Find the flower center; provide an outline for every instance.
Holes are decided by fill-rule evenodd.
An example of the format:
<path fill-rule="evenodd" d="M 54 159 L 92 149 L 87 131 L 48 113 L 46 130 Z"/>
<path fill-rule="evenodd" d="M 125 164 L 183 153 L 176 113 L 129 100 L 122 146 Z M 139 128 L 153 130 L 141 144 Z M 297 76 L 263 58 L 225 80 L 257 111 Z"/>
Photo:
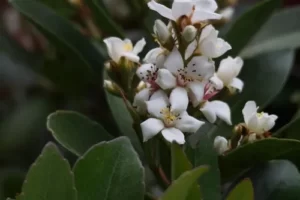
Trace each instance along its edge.
<path fill-rule="evenodd" d="M 204 100 L 208 100 L 217 94 L 220 90 L 217 89 L 215 85 L 216 84 L 213 84 L 210 80 L 205 86 L 204 91 L 204 96 L 203 98 Z"/>
<path fill-rule="evenodd" d="M 264 113 L 265 112 L 260 112 L 262 113 L 258 113 L 256 114 L 259 119 L 263 117 Z"/>
<path fill-rule="evenodd" d="M 170 106 L 166 107 L 168 108 L 163 108 L 160 112 L 162 115 L 163 121 L 166 127 L 171 127 L 175 125 L 176 121 L 181 119 L 180 116 L 180 114 L 172 112 L 171 113 Z"/>
<path fill-rule="evenodd" d="M 203 79 L 202 75 L 199 73 L 198 73 L 196 69 L 188 70 L 187 68 L 177 69 L 177 82 L 178 86 L 182 86 L 183 87 L 187 85 L 190 82 L 196 81 L 196 80 L 201 82 Z"/>
<path fill-rule="evenodd" d="M 125 52 L 129 52 L 133 50 L 133 48 L 132 44 L 128 43 L 127 43 L 125 44 L 124 44 L 123 48 Z"/>

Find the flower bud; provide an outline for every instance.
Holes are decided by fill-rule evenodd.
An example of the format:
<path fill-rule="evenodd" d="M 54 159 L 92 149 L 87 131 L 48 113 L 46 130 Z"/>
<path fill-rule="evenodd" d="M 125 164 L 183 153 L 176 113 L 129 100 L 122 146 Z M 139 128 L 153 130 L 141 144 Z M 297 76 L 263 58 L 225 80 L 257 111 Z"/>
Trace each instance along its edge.
<path fill-rule="evenodd" d="M 104 88 L 110 93 L 117 96 L 120 96 L 120 93 L 118 88 L 116 84 L 109 80 L 104 80 Z"/>
<path fill-rule="evenodd" d="M 167 26 L 160 20 L 156 20 L 155 22 L 154 29 L 154 33 L 156 34 L 157 38 L 161 44 L 163 44 L 167 43 L 171 35 L 169 31 Z"/>
<path fill-rule="evenodd" d="M 257 134 L 255 133 L 251 133 L 248 137 L 248 142 L 251 143 L 257 140 Z"/>
<path fill-rule="evenodd" d="M 187 42 L 190 42 L 195 39 L 195 38 L 197 34 L 197 30 L 193 25 L 189 25 L 185 27 L 183 32 L 182 34 L 184 38 Z"/>
<path fill-rule="evenodd" d="M 228 149 L 229 151 L 228 143 L 227 139 L 223 137 L 219 136 L 217 136 L 214 141 L 214 147 L 218 154 L 220 155 L 224 154 Z"/>

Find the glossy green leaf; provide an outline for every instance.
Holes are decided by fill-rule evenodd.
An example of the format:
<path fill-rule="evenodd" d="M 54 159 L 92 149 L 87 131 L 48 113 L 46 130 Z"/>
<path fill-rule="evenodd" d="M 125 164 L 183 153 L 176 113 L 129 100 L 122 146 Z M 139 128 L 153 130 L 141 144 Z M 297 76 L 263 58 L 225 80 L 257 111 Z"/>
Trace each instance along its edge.
<path fill-rule="evenodd" d="M 26 102 L 23 103 L 16 107 L 14 111 L 10 115 L 6 116 L 0 125 L 0 151 L 2 152 L 6 151 L 10 151 L 33 141 L 40 137 L 40 131 L 37 131 L 44 126 L 47 116 L 51 111 L 53 109 L 50 101 L 43 98 L 37 98 L 35 99 L 30 99 Z"/>
<path fill-rule="evenodd" d="M 284 50 L 276 52 L 273 53 L 263 54 L 254 58 L 246 60 L 243 68 L 239 78 L 244 81 L 244 88 L 241 94 L 237 94 L 228 101 L 228 103 L 231 108 L 232 121 L 234 125 L 243 122 L 242 110 L 244 106 L 247 101 L 252 100 L 256 102 L 260 109 L 262 109 L 270 103 L 273 99 L 281 90 L 284 86 L 288 78 L 294 62 L 294 50 Z M 232 127 L 222 122 L 214 132 L 213 135 L 222 135 L 228 138 L 232 133 Z"/>
<path fill-rule="evenodd" d="M 222 179 L 224 181 L 229 179 L 233 177 L 242 171 L 258 163 L 275 159 L 288 159 L 293 161 L 297 161 L 299 157 L 298 156 L 300 152 L 300 141 L 288 139 L 281 139 L 269 138 L 271 139 L 266 139 L 254 142 L 254 143 L 244 145 L 230 152 L 226 156 L 221 156 L 219 160 L 219 165 L 221 173 Z"/>
<path fill-rule="evenodd" d="M 227 200 L 254 200 L 254 192 L 252 184 L 250 179 L 245 179 L 236 186 L 230 193 L 226 199 Z"/>
<path fill-rule="evenodd" d="M 242 176 L 242 178 L 246 177 L 251 179 L 254 189 L 255 196 L 254 200 L 283 200 L 281 199 L 290 200 L 298 200 L 300 197 L 300 176 L 299 172 L 297 168 L 294 164 L 289 161 L 285 160 L 276 160 L 263 163 L 260 164 L 251 169 Z"/>
<path fill-rule="evenodd" d="M 58 111 L 48 116 L 47 127 L 51 132 L 53 136 L 60 144 L 73 153 L 79 156 L 84 154 L 90 147 L 102 141 L 107 141 L 113 139 L 113 137 L 99 124 L 78 113 L 70 111 Z"/>
<path fill-rule="evenodd" d="M 300 140 L 300 116 L 297 116 L 297 117 L 277 131 L 273 136 L 278 137 L 282 137 L 287 138 Z"/>
<path fill-rule="evenodd" d="M 94 145 L 91 149 L 87 151 L 83 157 L 78 160 L 74 167 L 75 181 L 78 192 L 78 200 L 93 200 L 97 199 L 106 200 L 142 200 L 144 197 L 144 170 L 140 161 L 129 140 L 125 137 L 121 137 L 109 142 L 105 142 Z"/>
<path fill-rule="evenodd" d="M 217 200 L 221 199 L 220 179 L 220 175 L 218 167 L 218 156 L 213 146 L 214 137 L 212 137 L 212 132 L 215 128 L 211 129 L 208 123 L 207 123 L 194 134 L 190 136 L 189 141 L 199 141 L 194 145 L 190 146 L 189 144 L 186 149 L 186 153 L 189 159 L 192 163 L 194 167 L 203 165 L 207 165 L 210 167 L 208 172 L 201 176 L 198 182 L 200 186 L 201 192 L 203 199 L 213 199 Z"/>
<path fill-rule="evenodd" d="M 92 11 L 92 13 L 99 28 L 108 35 L 112 36 L 121 37 L 121 38 L 124 37 L 124 34 L 122 29 L 117 23 L 113 21 L 113 19 L 109 16 L 108 15 L 103 6 L 102 0 L 84 0 L 85 2 L 89 7 Z"/>
<path fill-rule="evenodd" d="M 209 169 L 207 166 L 202 166 L 186 172 L 181 175 L 178 179 L 174 181 L 171 185 L 165 192 L 160 199 L 161 200 L 186 200 L 187 197 L 190 190 L 193 185 L 197 180 L 200 177 Z"/>
<path fill-rule="evenodd" d="M 129 112 L 123 99 L 122 99 L 111 94 L 107 92 L 106 93 L 106 97 L 112 114 L 114 118 L 119 130 L 121 134 L 128 137 L 131 141 L 135 149 L 138 153 L 140 155 L 144 154 L 136 132 L 135 131 L 133 127 L 134 123 L 134 122 Z"/>
<path fill-rule="evenodd" d="M 97 81 L 98 84 L 102 84 L 101 77 L 102 77 L 103 57 L 89 40 L 80 34 L 78 30 L 66 19 L 60 16 L 46 6 L 34 0 L 11 0 L 10 2 L 12 6 L 20 12 L 40 30 L 49 40 L 51 44 L 55 46 L 60 56 L 61 52 L 68 58 L 64 60 L 72 59 L 74 63 L 78 63 L 71 68 L 69 67 L 59 71 L 59 67 L 56 73 L 59 78 L 62 71 L 64 73 L 66 81 L 68 81 L 68 77 L 72 77 L 68 84 L 74 87 L 80 85 L 88 85 Z M 55 84 L 55 76 L 49 76 Z"/>
<path fill-rule="evenodd" d="M 226 35 L 224 39 L 232 46 L 232 50 L 229 52 L 231 56 L 237 56 L 240 52 L 250 41 L 255 34 L 259 31 L 261 27 L 268 19 L 276 9 L 280 7 L 281 0 L 266 0 L 259 3 L 255 6 L 246 12 L 240 17 L 236 21 Z"/>
<path fill-rule="evenodd" d="M 177 144 L 176 143 L 172 143 L 171 149 L 172 161 L 172 179 L 173 181 L 180 177 L 183 173 L 192 169 L 193 167 L 192 165 L 185 154 L 182 148 Z M 192 185 L 187 197 L 186 196 L 186 200 L 198 200 L 202 198 L 201 195 L 199 185 L 198 187 L 197 183 L 195 183 Z"/>
<path fill-rule="evenodd" d="M 76 195 L 76 191 L 74 183 L 74 177 L 69 164 L 60 154 L 56 146 L 52 143 L 48 143 L 39 157 L 29 170 L 22 188 L 22 193 L 18 196 L 17 200 L 67 200 L 77 200 Z"/>
<path fill-rule="evenodd" d="M 70 4 L 69 1 L 63 0 L 36 0 L 46 5 L 54 10 L 60 15 L 66 17 L 70 17 L 76 13 L 76 11 L 75 7 Z"/>
<path fill-rule="evenodd" d="M 298 38 L 300 37 L 300 23 L 298 23 L 299 18 L 300 14 L 300 6 L 295 6 L 297 7 L 287 8 L 273 15 L 265 24 L 253 39 L 246 47 L 241 53 L 241 56 L 245 58 L 248 57 L 252 57 L 261 53 L 279 50 L 286 49 L 294 49 L 300 46 L 300 42 Z M 280 24 L 280 26 L 277 25 Z"/>

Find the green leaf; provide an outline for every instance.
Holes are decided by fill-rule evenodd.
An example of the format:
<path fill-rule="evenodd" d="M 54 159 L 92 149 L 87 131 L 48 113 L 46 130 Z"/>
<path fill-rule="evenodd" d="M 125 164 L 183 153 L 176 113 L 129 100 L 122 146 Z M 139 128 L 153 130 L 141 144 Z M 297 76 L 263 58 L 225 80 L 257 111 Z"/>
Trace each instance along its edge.
<path fill-rule="evenodd" d="M 300 36 L 300 25 L 298 21 L 300 13 L 300 6 L 296 6 L 298 7 L 287 8 L 275 14 L 270 18 L 253 39 L 246 47 L 241 53 L 241 56 L 245 58 L 248 57 L 252 57 L 261 53 L 279 50 L 286 49 L 294 49 L 300 46 L 300 42 L 298 39 Z M 277 25 L 280 24 L 280 26 Z"/>
<path fill-rule="evenodd" d="M 48 114 L 51 112 L 52 108 L 51 102 L 49 100 L 42 98 L 38 98 L 36 99 L 31 99 L 21 104 L 17 107 L 15 109 L 12 113 L 5 118 L 0 125 L 0 150 L 3 154 L 3 152 L 9 152 L 13 149 L 15 149 L 34 141 L 41 136 L 39 129 L 44 127 L 45 122 Z"/>
<path fill-rule="evenodd" d="M 118 26 L 119 25 L 115 23 L 111 17 L 107 15 L 107 12 L 103 9 L 105 9 L 103 6 L 102 0 L 84 0 L 85 2 L 89 7 L 92 11 L 92 13 L 99 28 L 108 35 L 123 38 L 124 36 L 124 34 L 122 28 Z"/>
<path fill-rule="evenodd" d="M 282 137 L 287 138 L 300 140 L 300 116 L 297 116 L 297 117 L 277 131 L 273 136 L 278 137 Z"/>
<path fill-rule="evenodd" d="M 75 181 L 78 192 L 78 200 L 93 200 L 97 199 L 106 200 L 142 200 L 144 197 L 144 170 L 140 161 L 129 140 L 125 137 L 120 137 L 109 142 L 105 142 L 95 145 L 89 150 L 85 154 L 83 157 L 78 160 L 74 167 Z"/>
<path fill-rule="evenodd" d="M 230 193 L 226 199 L 227 200 L 254 200 L 254 192 L 251 181 L 250 179 L 245 179 L 234 188 Z"/>
<path fill-rule="evenodd" d="M 183 173 L 192 169 L 193 167 L 192 165 L 186 156 L 184 152 L 181 147 L 177 144 L 176 143 L 172 143 L 171 149 L 172 161 L 172 179 L 173 181 L 180 177 Z M 201 196 L 200 189 L 196 183 L 192 185 L 187 197 L 186 200 L 198 200 L 202 198 Z"/>
<path fill-rule="evenodd" d="M 69 17 L 73 16 L 76 12 L 75 6 L 74 8 L 72 5 L 68 2 L 70 1 L 64 0 L 36 0 L 46 5 L 54 10 L 60 15 L 65 17 Z"/>
<path fill-rule="evenodd" d="M 294 161 L 298 161 L 298 156 L 300 152 L 300 141 L 288 139 L 279 139 L 271 138 L 269 139 L 265 139 L 239 147 L 236 149 L 230 152 L 226 155 L 219 158 L 219 165 L 221 173 L 222 180 L 225 181 L 231 178 L 236 175 L 240 172 L 258 163 L 267 161 L 275 159 L 286 159 Z"/>
<path fill-rule="evenodd" d="M 228 101 L 228 103 L 231 108 L 232 121 L 234 125 L 235 124 L 242 123 L 243 121 L 242 109 L 247 101 L 252 100 L 256 102 L 260 109 L 262 109 L 272 101 L 275 96 L 279 93 L 284 86 L 288 78 L 294 62 L 294 50 L 284 50 L 280 51 L 261 55 L 251 59 L 245 60 L 245 64 L 239 77 L 240 79 L 244 81 L 244 88 L 241 94 L 237 94 Z M 215 130 L 212 136 L 220 135 L 228 137 L 232 134 L 232 127 L 222 122 Z"/>
<path fill-rule="evenodd" d="M 171 186 L 167 189 L 160 199 L 161 200 L 186 200 L 187 197 L 192 186 L 197 180 L 197 179 L 205 173 L 209 168 L 206 166 L 202 166 L 186 172 L 181 175 L 178 179 L 173 182 Z"/>
<path fill-rule="evenodd" d="M 113 137 L 99 124 L 78 113 L 70 111 L 58 111 L 48 116 L 47 127 L 51 132 L 53 136 L 60 144 L 73 153 L 79 156 L 84 154 L 90 147 L 99 142 L 113 139 Z"/>
<path fill-rule="evenodd" d="M 92 83 L 102 84 L 102 80 L 103 58 L 90 41 L 79 33 L 71 23 L 66 19 L 58 15 L 52 10 L 46 6 L 34 0 L 11 0 L 10 2 L 12 6 L 20 12 L 30 21 L 49 39 L 50 43 L 54 45 L 59 53 L 63 52 L 66 57 L 73 60 L 73 63 L 78 63 L 71 68 L 69 67 L 62 70 L 56 68 L 56 73 L 59 78 L 62 71 L 66 80 L 70 82 L 67 84 L 73 87 L 80 85 L 86 86 Z M 55 84 L 55 76 L 49 76 Z M 68 77 L 73 77 L 69 80 Z"/>
<path fill-rule="evenodd" d="M 250 178 L 253 184 L 254 189 L 255 193 L 255 200 L 283 200 L 281 199 L 290 200 L 296 200 L 300 198 L 300 175 L 298 170 L 296 166 L 292 163 L 286 160 L 275 160 L 271 161 L 257 165 L 249 171 L 244 174 L 243 177 Z"/>
<path fill-rule="evenodd" d="M 280 7 L 281 1 L 282 0 L 266 0 L 258 4 L 246 12 L 239 18 L 237 20 L 232 26 L 231 28 L 225 36 L 224 39 L 232 46 L 232 50 L 229 52 L 231 56 L 237 56 L 240 52 L 247 44 L 252 38 L 259 30 L 261 26 L 265 23 L 275 10 Z"/>
<path fill-rule="evenodd" d="M 137 135 L 139 133 L 136 133 L 133 127 L 134 123 L 134 122 L 124 102 L 124 100 L 109 93 L 110 92 L 105 92 L 106 94 L 107 101 L 109 105 L 112 114 L 114 118 L 118 128 L 121 134 L 128 137 L 131 141 L 135 149 L 138 153 L 139 155 L 143 155 L 143 151 Z"/>
<path fill-rule="evenodd" d="M 61 156 L 56 146 L 52 143 L 48 143 L 43 150 L 41 154 L 34 164 L 30 168 L 25 181 L 22 188 L 22 193 L 18 196 L 18 200 L 68 200 L 76 200 L 76 192 L 73 175 L 68 162 Z"/>
<path fill-rule="evenodd" d="M 207 124 L 206 124 L 194 134 L 190 136 L 189 141 L 196 141 L 194 140 L 200 141 L 194 146 L 196 147 L 187 146 L 186 152 L 188 157 L 192 163 L 194 167 L 203 165 L 207 165 L 210 167 L 208 172 L 202 176 L 200 178 L 198 182 L 200 186 L 201 192 L 203 199 L 209 199 L 220 200 L 221 198 L 220 179 L 220 175 L 218 167 L 218 156 L 213 146 L 214 137 L 212 137 L 211 132 L 215 129 L 208 129 L 211 127 Z"/>

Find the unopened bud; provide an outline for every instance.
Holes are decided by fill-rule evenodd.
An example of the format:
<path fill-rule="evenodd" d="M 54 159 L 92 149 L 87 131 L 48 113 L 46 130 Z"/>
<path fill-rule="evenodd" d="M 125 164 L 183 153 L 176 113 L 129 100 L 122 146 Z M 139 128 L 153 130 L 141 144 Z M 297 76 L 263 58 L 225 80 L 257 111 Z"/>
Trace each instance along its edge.
<path fill-rule="evenodd" d="M 251 143 L 257 140 L 257 134 L 255 133 L 251 133 L 248 137 L 248 142 Z"/>
<path fill-rule="evenodd" d="M 160 20 L 156 20 L 155 22 L 154 29 L 154 33 L 156 34 L 157 38 L 161 44 L 163 44 L 167 43 L 171 35 L 169 31 L 167 26 Z"/>
<path fill-rule="evenodd" d="M 228 142 L 226 138 L 219 136 L 217 136 L 214 141 L 214 147 L 215 149 L 219 155 L 223 155 L 225 152 L 229 150 Z"/>
<path fill-rule="evenodd" d="M 190 42 L 195 39 L 195 38 L 197 34 L 197 30 L 193 25 L 189 25 L 185 27 L 183 32 L 182 34 L 185 40 L 185 41 Z"/>
<path fill-rule="evenodd" d="M 104 80 L 104 88 L 109 92 L 114 95 L 119 96 L 120 96 L 120 93 L 117 85 L 111 81 L 109 80 Z"/>

